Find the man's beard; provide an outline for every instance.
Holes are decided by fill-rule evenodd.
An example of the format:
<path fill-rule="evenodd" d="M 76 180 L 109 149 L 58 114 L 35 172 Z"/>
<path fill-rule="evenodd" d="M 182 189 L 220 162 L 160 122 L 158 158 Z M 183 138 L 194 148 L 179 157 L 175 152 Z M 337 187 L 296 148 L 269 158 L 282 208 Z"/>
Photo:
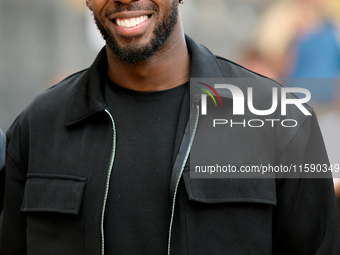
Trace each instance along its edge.
<path fill-rule="evenodd" d="M 154 36 L 148 44 L 144 46 L 141 46 L 137 43 L 131 42 L 127 47 L 121 47 L 118 43 L 116 39 L 109 30 L 106 30 L 97 17 L 94 17 L 95 22 L 104 39 L 109 47 L 118 58 L 126 63 L 135 64 L 139 63 L 147 59 L 155 54 L 165 43 L 173 31 L 174 27 L 178 21 L 178 12 L 177 1 L 175 0 L 169 10 L 166 11 L 164 15 L 163 21 L 158 24 L 154 30 L 153 33 Z M 128 42 L 133 40 L 133 37 L 122 37 Z M 128 8 L 129 12 L 137 9 Z M 121 8 L 119 8 L 119 11 L 122 11 Z M 141 8 L 136 7 L 140 10 Z"/>

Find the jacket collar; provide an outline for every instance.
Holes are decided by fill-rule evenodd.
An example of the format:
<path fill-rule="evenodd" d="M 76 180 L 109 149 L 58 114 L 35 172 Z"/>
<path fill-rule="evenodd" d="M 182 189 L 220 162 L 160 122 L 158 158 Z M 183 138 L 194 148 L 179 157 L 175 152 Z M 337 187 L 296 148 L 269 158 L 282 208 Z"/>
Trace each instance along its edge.
<path fill-rule="evenodd" d="M 83 72 L 75 82 L 75 87 L 74 100 L 71 106 L 71 109 L 65 124 L 67 127 L 86 119 L 96 113 L 101 112 L 105 109 L 106 104 L 103 92 L 108 69 L 106 48 L 104 47 L 99 53 L 97 57 L 89 69 Z M 227 80 L 227 78 L 216 58 L 207 48 L 202 45 L 198 44 L 192 39 L 186 35 L 186 41 L 191 60 L 190 78 L 223 78 Z M 191 99 L 197 103 L 200 99 L 201 95 L 198 90 L 191 89 Z M 231 94 L 227 92 L 221 95 L 223 97 L 231 98 Z M 190 88 L 196 85 L 190 83 Z M 72 75 L 71 77 L 68 79 L 72 79 Z"/>
<path fill-rule="evenodd" d="M 191 62 L 190 79 L 194 78 L 198 79 L 203 78 L 201 79 L 208 78 L 223 78 L 229 83 L 226 75 L 217 60 L 215 56 L 204 46 L 195 42 L 194 40 L 187 36 L 186 37 L 186 41 L 189 53 L 191 58 Z M 196 84 L 192 84 L 190 81 L 190 96 L 194 102 L 198 102 L 201 97 L 201 92 L 195 88 Z M 231 93 L 227 90 L 225 90 L 219 94 L 223 97 L 232 98 Z"/>
<path fill-rule="evenodd" d="M 82 120 L 86 119 L 96 113 L 101 112 L 106 108 L 106 103 L 103 92 L 108 69 L 106 48 L 104 46 L 97 56 L 95 60 L 89 69 L 82 71 L 82 73 L 79 77 L 75 82 L 74 87 L 73 100 L 68 117 L 65 124 L 67 127 L 82 121 Z M 71 86 L 72 80 L 72 76 L 68 78 Z"/>

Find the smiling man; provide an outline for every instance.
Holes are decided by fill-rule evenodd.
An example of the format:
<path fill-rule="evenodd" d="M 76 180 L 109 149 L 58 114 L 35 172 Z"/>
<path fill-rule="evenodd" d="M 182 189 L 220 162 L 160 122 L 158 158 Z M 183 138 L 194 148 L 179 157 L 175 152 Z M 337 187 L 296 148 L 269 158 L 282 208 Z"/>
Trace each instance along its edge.
<path fill-rule="evenodd" d="M 159 91 L 173 88 L 186 82 L 189 80 L 190 59 L 179 14 L 178 5 L 178 1 L 167 0 L 163 1 L 87 1 L 87 5 L 93 13 L 95 21 L 107 44 L 109 75 L 112 80 L 119 85 L 129 89 L 141 91 Z"/>
<path fill-rule="evenodd" d="M 216 92 L 222 107 L 209 106 L 207 116 L 200 116 L 201 94 L 196 92 L 197 84 L 191 78 L 202 79 L 211 78 L 234 79 L 235 86 L 245 92 L 250 85 L 261 91 L 252 97 L 258 109 L 270 109 L 272 89 L 282 88 L 273 81 L 253 73 L 227 60 L 215 56 L 203 46 L 184 35 L 181 19 L 178 0 L 86 0 L 106 44 L 90 68 L 72 75 L 38 97 L 19 116 L 7 133 L 6 186 L 0 247 L 0 255 L 32 254 L 36 255 L 57 254 L 87 255 L 122 254 L 155 254 L 240 254 L 244 255 L 297 254 L 333 255 L 339 253 L 339 235 L 334 193 L 329 173 L 322 179 L 290 178 L 223 178 L 190 178 L 190 170 L 201 163 L 233 165 L 232 169 L 254 166 L 321 165 L 328 166 L 327 156 L 314 112 L 308 105 L 303 106 L 312 114 L 306 116 L 296 107 L 288 107 L 286 119 L 295 119 L 298 127 L 288 128 L 273 124 L 280 114 L 276 111 L 270 115 L 272 126 L 245 129 L 242 125 L 234 128 L 211 127 L 211 117 L 232 118 L 233 100 L 231 93 Z M 255 117 L 247 112 L 243 118 Z"/>

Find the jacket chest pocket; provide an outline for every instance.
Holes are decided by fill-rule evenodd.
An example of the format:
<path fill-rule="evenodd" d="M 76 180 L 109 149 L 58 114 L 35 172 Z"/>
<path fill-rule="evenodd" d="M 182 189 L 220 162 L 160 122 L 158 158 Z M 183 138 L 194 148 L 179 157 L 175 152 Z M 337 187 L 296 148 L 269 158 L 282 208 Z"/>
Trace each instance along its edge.
<path fill-rule="evenodd" d="M 187 238 L 189 254 L 239 254 L 248 255 L 259 254 L 263 255 L 272 253 L 272 214 L 273 208 L 276 204 L 276 190 L 275 179 L 204 179 L 190 178 L 190 171 L 184 171 L 183 177 L 188 198 L 187 207 L 187 229 L 188 233 Z"/>
<path fill-rule="evenodd" d="M 27 248 L 28 254 L 83 254 L 83 224 L 81 214 L 81 206 L 87 178 L 81 177 L 67 176 L 44 174 L 28 174 L 21 211 L 25 212 L 27 217 Z"/>

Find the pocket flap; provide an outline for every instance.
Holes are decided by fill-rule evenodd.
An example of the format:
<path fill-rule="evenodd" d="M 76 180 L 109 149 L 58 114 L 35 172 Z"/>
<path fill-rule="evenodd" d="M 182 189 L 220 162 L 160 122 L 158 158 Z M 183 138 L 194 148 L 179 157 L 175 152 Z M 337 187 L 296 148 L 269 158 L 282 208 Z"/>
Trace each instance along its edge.
<path fill-rule="evenodd" d="M 21 211 L 28 212 L 52 212 L 72 214 L 78 214 L 80 209 L 84 190 L 87 179 L 83 177 L 66 176 L 62 175 L 38 174 L 28 174 L 25 189 L 23 203 L 21 207 Z"/>
<path fill-rule="evenodd" d="M 245 202 L 262 203 L 276 205 L 276 188 L 275 179 L 271 178 L 261 179 L 231 179 L 226 178 L 222 179 L 208 179 L 190 178 L 190 171 L 184 171 L 183 177 L 189 200 L 207 203 L 239 202 Z"/>

